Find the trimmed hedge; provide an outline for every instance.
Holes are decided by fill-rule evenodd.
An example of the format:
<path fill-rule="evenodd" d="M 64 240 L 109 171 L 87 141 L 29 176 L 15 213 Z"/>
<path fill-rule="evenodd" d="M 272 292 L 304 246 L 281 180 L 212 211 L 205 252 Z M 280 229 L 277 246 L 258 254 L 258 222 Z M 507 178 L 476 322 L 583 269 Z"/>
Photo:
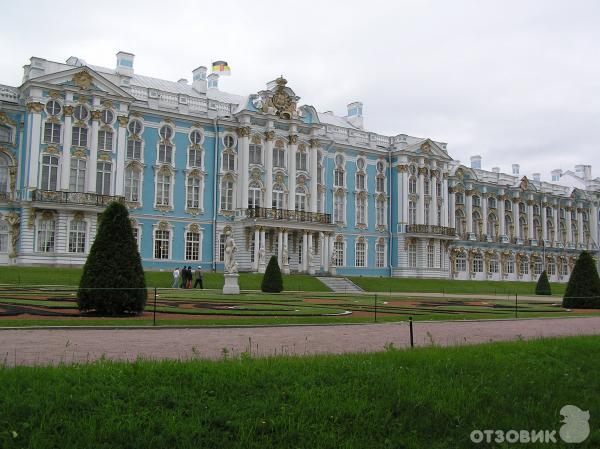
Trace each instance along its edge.
<path fill-rule="evenodd" d="M 262 281 L 261 288 L 262 292 L 274 293 L 278 293 L 283 291 L 283 281 L 277 258 L 276 256 L 272 256 L 268 264 Z"/>
<path fill-rule="evenodd" d="M 600 308 L 600 280 L 594 259 L 587 251 L 583 251 L 578 258 L 568 282 L 563 300 L 563 307 L 572 309 L 581 308 Z"/>
<path fill-rule="evenodd" d="M 551 295 L 551 289 L 546 270 L 544 270 L 541 274 L 537 282 L 535 290 L 535 294 L 538 295 Z"/>

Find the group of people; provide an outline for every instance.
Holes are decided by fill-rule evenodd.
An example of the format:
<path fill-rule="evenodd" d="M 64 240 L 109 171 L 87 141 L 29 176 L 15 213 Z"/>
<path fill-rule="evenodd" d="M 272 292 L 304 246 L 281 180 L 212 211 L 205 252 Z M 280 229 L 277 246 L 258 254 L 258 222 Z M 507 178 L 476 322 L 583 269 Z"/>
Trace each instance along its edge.
<path fill-rule="evenodd" d="M 172 288 L 196 288 L 199 285 L 202 290 L 203 288 L 202 270 L 201 266 L 198 266 L 194 273 L 191 266 L 184 266 L 181 270 L 177 266 L 173 272 L 173 283 Z M 192 282 L 195 277 L 195 281 L 192 287 Z"/>

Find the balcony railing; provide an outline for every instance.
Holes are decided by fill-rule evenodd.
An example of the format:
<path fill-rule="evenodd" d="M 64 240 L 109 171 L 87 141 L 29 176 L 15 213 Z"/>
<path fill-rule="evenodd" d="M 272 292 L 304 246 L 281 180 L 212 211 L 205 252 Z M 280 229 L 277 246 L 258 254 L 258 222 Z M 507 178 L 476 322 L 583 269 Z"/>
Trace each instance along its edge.
<path fill-rule="evenodd" d="M 446 236 L 453 237 L 457 234 L 455 228 L 432 225 L 416 224 L 411 225 L 407 225 L 406 229 L 406 233 L 423 234 L 428 234 L 441 235 Z"/>
<path fill-rule="evenodd" d="M 120 196 L 101 195 L 93 193 L 75 192 L 49 191 L 45 190 L 34 190 L 32 193 L 32 201 L 59 203 L 65 204 L 84 205 L 102 207 L 106 206 L 113 201 L 124 203 L 124 197 Z"/>
<path fill-rule="evenodd" d="M 239 211 L 247 218 L 283 220 L 328 224 L 332 224 L 332 219 L 331 214 L 319 213 L 303 211 L 288 210 L 271 208 L 257 207 L 255 208 L 250 208 Z"/>

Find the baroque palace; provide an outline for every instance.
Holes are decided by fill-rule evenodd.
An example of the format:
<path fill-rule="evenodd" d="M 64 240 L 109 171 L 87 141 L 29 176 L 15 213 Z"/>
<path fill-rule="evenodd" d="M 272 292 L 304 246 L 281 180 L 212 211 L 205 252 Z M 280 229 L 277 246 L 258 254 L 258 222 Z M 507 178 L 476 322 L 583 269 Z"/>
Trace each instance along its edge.
<path fill-rule="evenodd" d="M 284 272 L 411 277 L 510 280 L 534 280 L 546 268 L 552 281 L 566 281 L 580 249 L 597 249 L 600 179 L 591 179 L 591 166 L 577 166 L 575 172 L 552 171 L 552 183 L 519 175 L 519 165 L 513 165 L 511 174 L 482 170 L 480 156 L 471 157 L 471 166 L 463 166 L 449 155 L 445 143 L 404 135 L 386 136 L 363 130 L 362 102 L 350 103 L 344 118 L 299 103 L 299 98 L 282 77 L 268 83 L 265 89 L 243 97 L 219 90 L 219 76 L 200 66 L 192 72 L 192 80 L 167 81 L 135 74 L 133 54 L 118 52 L 114 69 L 92 66 L 72 56 L 64 64 L 33 57 L 25 68 L 21 87 L 0 86 L 0 264 L 47 265 L 83 265 L 95 235 L 98 215 L 111 200 L 126 203 L 144 265 L 151 269 L 169 269 L 183 265 L 201 265 L 208 269 L 221 270 L 226 235 L 231 232 L 237 246 L 240 270 L 263 272 L 270 257 L 276 255 Z"/>

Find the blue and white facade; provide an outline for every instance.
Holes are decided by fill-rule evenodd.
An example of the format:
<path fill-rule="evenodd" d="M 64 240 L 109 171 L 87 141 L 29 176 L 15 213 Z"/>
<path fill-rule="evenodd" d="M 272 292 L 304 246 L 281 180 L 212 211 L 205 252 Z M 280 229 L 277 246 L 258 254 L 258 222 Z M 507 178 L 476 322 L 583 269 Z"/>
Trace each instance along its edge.
<path fill-rule="evenodd" d="M 347 116 L 341 117 L 299 103 L 300 99 L 282 77 L 267 84 L 266 89 L 247 95 L 234 95 L 219 90 L 218 75 L 208 75 L 205 66 L 192 71 L 193 81 L 168 82 L 134 73 L 134 55 L 119 51 L 115 69 L 92 66 L 72 56 L 65 64 L 32 57 L 20 87 L 0 86 L 0 264 L 45 265 L 83 265 L 95 235 L 98 215 L 111 200 L 123 201 L 129 209 L 143 262 L 148 269 L 168 269 L 183 265 L 202 265 L 207 269 L 221 270 L 225 235 L 231 231 L 237 245 L 240 270 L 263 272 L 270 257 L 276 254 L 284 272 L 437 278 L 533 280 L 546 267 L 552 280 L 566 280 L 579 250 L 597 248 L 600 179 L 582 179 L 584 189 L 520 177 L 517 170 L 510 175 L 481 169 L 480 158 L 474 157 L 469 168 L 450 157 L 445 143 L 405 135 L 385 136 L 363 130 L 362 103 L 349 103 Z"/>

